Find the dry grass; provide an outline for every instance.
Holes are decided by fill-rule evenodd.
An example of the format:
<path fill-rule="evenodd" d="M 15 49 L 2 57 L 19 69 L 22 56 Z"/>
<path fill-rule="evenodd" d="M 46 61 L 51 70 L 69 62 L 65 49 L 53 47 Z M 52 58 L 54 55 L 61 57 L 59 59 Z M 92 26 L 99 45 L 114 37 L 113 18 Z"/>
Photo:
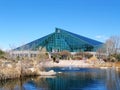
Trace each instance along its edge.
<path fill-rule="evenodd" d="M 0 69 L 0 80 L 7 79 L 15 78 L 19 78 L 21 76 L 27 76 L 38 75 L 40 71 L 40 67 L 42 66 L 39 66 L 39 63 L 33 60 L 24 60 L 26 61 L 22 60 L 17 62 L 9 62 L 5 61 L 5 62 L 1 60 L 0 63 L 1 64 Z"/>
<path fill-rule="evenodd" d="M 120 62 L 116 62 L 114 63 L 115 67 L 120 67 Z"/>

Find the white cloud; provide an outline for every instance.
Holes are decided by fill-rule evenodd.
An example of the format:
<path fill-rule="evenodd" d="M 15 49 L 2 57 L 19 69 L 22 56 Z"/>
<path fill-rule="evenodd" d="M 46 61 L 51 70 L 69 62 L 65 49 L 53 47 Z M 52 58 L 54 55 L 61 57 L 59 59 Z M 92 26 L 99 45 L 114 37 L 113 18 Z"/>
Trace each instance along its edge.
<path fill-rule="evenodd" d="M 103 36 L 99 35 L 96 36 L 97 39 L 101 39 Z"/>
<path fill-rule="evenodd" d="M 95 36 L 96 39 L 101 41 L 105 41 L 109 38 L 106 36 L 102 35 L 99 35 Z"/>

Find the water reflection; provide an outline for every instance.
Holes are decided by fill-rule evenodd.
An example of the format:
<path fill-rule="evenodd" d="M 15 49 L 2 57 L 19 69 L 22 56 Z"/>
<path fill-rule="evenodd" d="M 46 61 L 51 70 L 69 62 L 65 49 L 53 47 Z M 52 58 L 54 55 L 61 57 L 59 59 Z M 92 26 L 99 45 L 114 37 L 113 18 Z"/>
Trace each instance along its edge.
<path fill-rule="evenodd" d="M 9 80 L 5 81 L 1 81 L 0 84 L 0 90 L 120 90 L 120 72 L 117 72 L 113 69 L 115 68 L 105 70 L 95 69 L 90 69 L 84 68 L 80 69 L 80 67 L 78 72 L 78 68 L 74 73 L 73 69 L 72 71 L 65 71 L 64 69 L 63 73 L 59 73 L 58 75 L 54 76 L 46 76 L 32 77 L 20 79 Z M 53 68 L 58 72 L 62 70 L 62 68 Z"/>
<path fill-rule="evenodd" d="M 106 75 L 107 73 L 106 78 L 106 82 L 108 89 L 109 90 L 120 90 L 120 76 L 119 78 L 120 73 L 115 71 L 115 68 L 110 69 L 106 70 Z"/>

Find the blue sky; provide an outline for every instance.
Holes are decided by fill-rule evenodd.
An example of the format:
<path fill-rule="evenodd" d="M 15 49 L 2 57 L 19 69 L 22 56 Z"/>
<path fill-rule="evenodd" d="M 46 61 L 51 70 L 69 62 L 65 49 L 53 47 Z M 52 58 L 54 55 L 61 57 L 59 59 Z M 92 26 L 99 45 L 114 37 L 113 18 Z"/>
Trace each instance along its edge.
<path fill-rule="evenodd" d="M 100 41 L 104 42 L 106 39 L 113 35 L 120 35 L 120 0 L 0 0 L 0 48 L 6 50 L 4 49 L 8 49 L 13 48 L 32 41 L 42 37 L 46 35 L 55 31 L 55 27 L 61 28 L 77 34 L 91 38 Z"/>

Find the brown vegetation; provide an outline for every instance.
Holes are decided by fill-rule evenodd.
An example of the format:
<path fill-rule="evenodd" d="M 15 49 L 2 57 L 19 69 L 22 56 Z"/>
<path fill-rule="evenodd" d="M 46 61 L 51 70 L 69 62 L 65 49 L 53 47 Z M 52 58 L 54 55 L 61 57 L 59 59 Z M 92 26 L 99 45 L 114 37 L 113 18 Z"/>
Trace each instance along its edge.
<path fill-rule="evenodd" d="M 92 57 L 93 55 L 93 54 L 86 52 L 79 52 L 74 55 L 73 56 L 74 61 L 75 60 L 79 60 L 88 59 Z"/>
<path fill-rule="evenodd" d="M 10 61 L 12 62 L 6 61 L 8 60 L 4 61 L 6 60 L 2 60 L 0 61 L 1 63 L 0 70 L 1 68 L 0 73 L 0 80 L 5 79 L 19 78 L 24 76 L 28 76 L 41 75 L 39 74 L 41 70 L 41 66 L 37 65 L 40 64 L 35 61 L 31 60 L 24 60 L 16 62 Z"/>

